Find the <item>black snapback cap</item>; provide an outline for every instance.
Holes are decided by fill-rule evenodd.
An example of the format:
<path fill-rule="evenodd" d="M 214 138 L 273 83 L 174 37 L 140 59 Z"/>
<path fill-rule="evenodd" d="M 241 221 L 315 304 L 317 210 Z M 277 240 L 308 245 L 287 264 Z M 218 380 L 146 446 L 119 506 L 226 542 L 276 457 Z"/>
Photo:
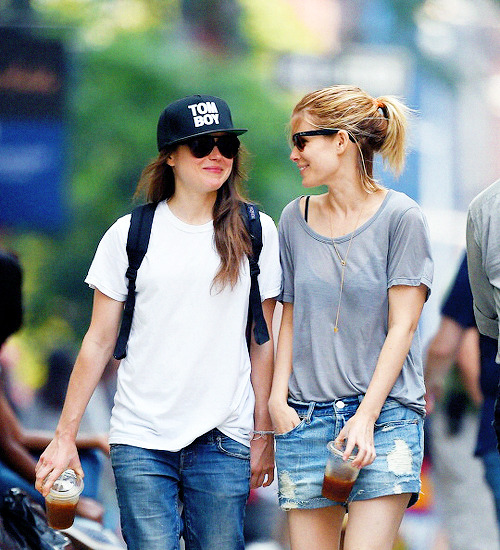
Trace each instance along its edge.
<path fill-rule="evenodd" d="M 229 132 L 238 135 L 245 133 L 247 129 L 234 128 L 229 107 L 225 101 L 217 97 L 206 95 L 193 95 L 178 100 L 168 105 L 161 114 L 157 126 L 157 144 L 159 152 L 166 147 L 196 136 L 216 132 Z"/>

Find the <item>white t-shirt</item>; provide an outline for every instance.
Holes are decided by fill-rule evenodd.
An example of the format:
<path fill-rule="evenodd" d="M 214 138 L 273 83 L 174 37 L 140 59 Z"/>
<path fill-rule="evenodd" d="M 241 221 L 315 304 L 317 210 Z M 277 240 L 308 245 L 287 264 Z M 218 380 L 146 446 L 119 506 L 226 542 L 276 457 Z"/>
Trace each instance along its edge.
<path fill-rule="evenodd" d="M 245 336 L 250 284 L 248 259 L 243 263 L 238 284 L 220 291 L 212 288 L 212 282 L 220 262 L 213 240 L 213 222 L 195 226 L 183 222 L 173 215 L 165 201 L 156 208 L 148 250 L 139 270 L 136 283 L 136 302 L 126 358 L 122 360 L 118 372 L 117 390 L 111 421 L 110 442 L 171 451 L 181 450 L 199 436 L 214 428 L 248 446 L 253 423 L 254 395 L 250 379 L 250 363 Z M 126 244 L 131 215 L 126 215 L 115 222 L 102 238 L 85 282 L 117 301 L 124 301 L 127 293 L 126 271 L 128 264 Z M 261 212 L 263 246 L 259 261 L 260 270 L 259 283 L 262 300 L 275 297 L 280 293 L 281 277 L 277 231 L 273 219 Z"/>

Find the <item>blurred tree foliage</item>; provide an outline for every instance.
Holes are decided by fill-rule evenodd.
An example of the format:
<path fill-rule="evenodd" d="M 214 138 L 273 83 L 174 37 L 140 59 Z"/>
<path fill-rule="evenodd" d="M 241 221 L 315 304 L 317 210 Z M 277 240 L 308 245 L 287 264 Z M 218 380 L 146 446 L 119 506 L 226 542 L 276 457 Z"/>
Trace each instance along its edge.
<path fill-rule="evenodd" d="M 276 221 L 284 204 L 300 191 L 299 177 L 288 159 L 289 150 L 285 133 L 292 101 L 255 70 L 251 57 L 214 54 L 166 31 L 150 30 L 144 33 L 120 34 L 106 47 L 71 52 L 70 57 L 71 75 L 68 90 L 68 168 L 67 181 L 68 225 L 59 235 L 21 234 L 10 237 L 11 243 L 21 257 L 26 269 L 27 329 L 34 349 L 43 350 L 71 337 L 76 343 L 81 339 L 90 319 L 91 293 L 83 281 L 100 238 L 116 218 L 129 212 L 133 205 L 132 196 L 142 169 L 156 154 L 156 126 L 159 114 L 169 101 L 194 93 L 206 93 L 223 97 L 231 106 L 235 123 L 250 130 L 242 139 L 249 152 L 248 196 L 261 204 Z M 63 330 L 61 319 L 67 324 Z"/>
<path fill-rule="evenodd" d="M 235 123 L 250 129 L 241 139 L 250 153 L 248 195 L 277 221 L 283 206 L 301 192 L 300 178 L 288 158 L 287 127 L 290 111 L 297 98 L 287 93 L 276 84 L 260 33 L 244 27 L 243 22 L 250 0 L 105 0 L 32 0 L 31 5 L 48 33 L 65 35 L 69 53 L 67 183 L 68 224 L 58 236 L 27 233 L 4 236 L 4 241 L 18 252 L 25 266 L 27 320 L 25 338 L 36 353 L 43 355 L 60 341 L 79 343 L 89 322 L 92 294 L 83 282 L 100 237 L 116 218 L 130 211 L 133 205 L 132 196 L 142 169 L 156 154 L 156 125 L 159 114 L 169 101 L 194 93 L 207 93 L 225 98 L 231 106 Z M 402 28 L 413 26 L 413 13 L 424 1 L 394 0 L 393 5 Z M 298 31 L 299 21 L 287 14 L 289 27 L 296 29 L 293 42 L 298 51 L 313 47 L 311 31 Z M 4 6 L 0 8 L 0 17 L 12 16 L 12 12 Z"/>

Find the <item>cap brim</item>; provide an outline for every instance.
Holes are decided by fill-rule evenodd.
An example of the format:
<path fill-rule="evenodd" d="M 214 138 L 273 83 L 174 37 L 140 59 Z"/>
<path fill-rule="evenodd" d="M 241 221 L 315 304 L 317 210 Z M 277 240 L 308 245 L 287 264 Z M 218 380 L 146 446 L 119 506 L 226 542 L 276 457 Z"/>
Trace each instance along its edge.
<path fill-rule="evenodd" d="M 192 138 L 204 135 L 223 132 L 228 133 L 232 133 L 236 135 L 240 135 L 246 133 L 249 129 L 239 129 L 231 128 L 229 129 L 214 129 L 196 133 L 171 141 L 167 143 L 162 147 L 164 147 L 178 143 L 180 143 Z"/>

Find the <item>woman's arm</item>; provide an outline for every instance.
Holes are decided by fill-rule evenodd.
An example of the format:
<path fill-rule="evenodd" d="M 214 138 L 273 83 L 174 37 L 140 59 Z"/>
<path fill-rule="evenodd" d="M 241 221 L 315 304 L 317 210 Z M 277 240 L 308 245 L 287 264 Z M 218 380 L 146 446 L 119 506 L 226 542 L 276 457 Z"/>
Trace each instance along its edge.
<path fill-rule="evenodd" d="M 96 289 L 94 296 L 94 301 L 91 322 L 88 330 L 83 340 L 69 383 L 65 401 L 59 422 L 56 429 L 55 436 L 41 456 L 36 468 L 36 487 L 43 495 L 47 495 L 55 479 L 67 468 L 73 468 L 78 474 L 83 476 L 76 445 L 77 434 L 80 422 L 89 400 L 113 352 L 124 304 L 110 298 Z"/>
<path fill-rule="evenodd" d="M 21 435 L 21 440 L 23 445 L 33 452 L 42 452 L 49 444 L 54 436 L 53 432 L 45 430 L 22 430 Z M 83 433 L 78 435 L 75 442 L 78 450 L 89 449 L 98 449 L 107 455 L 109 455 L 108 433 L 102 433 L 93 434 L 87 433 Z"/>
<path fill-rule="evenodd" d="M 466 330 L 461 344 L 457 353 L 456 363 L 464 388 L 475 406 L 479 407 L 483 401 L 483 397 L 480 384 L 481 360 L 479 337 L 479 333 L 476 327 L 471 327 Z"/>
<path fill-rule="evenodd" d="M 31 453 L 43 450 L 50 442 L 53 436 L 53 432 L 24 430 L 6 398 L 2 387 L 0 390 L 0 457 L 12 470 L 31 483 L 35 483 L 35 470 L 36 462 Z M 89 448 L 98 448 L 109 455 L 109 446 L 106 434 L 87 436 L 83 435 L 77 438 L 77 445 L 78 449 Z"/>
<path fill-rule="evenodd" d="M 293 303 L 284 302 L 278 341 L 277 352 L 272 387 L 269 403 L 269 407 L 274 427 L 277 433 L 284 433 L 291 430 L 301 422 L 295 410 L 287 404 L 289 379 L 292 371 L 293 357 Z"/>
<path fill-rule="evenodd" d="M 264 317 L 268 328 L 270 340 L 261 346 L 256 343 L 252 332 L 250 347 L 251 371 L 251 379 L 255 397 L 254 422 L 254 431 L 273 432 L 272 423 L 267 406 L 272 382 L 274 359 L 274 345 L 272 329 L 272 321 L 276 303 L 275 299 L 266 299 L 262 304 Z M 251 441 L 251 488 L 270 485 L 274 478 L 274 439 L 271 433 L 267 434 L 254 434 Z"/>
<path fill-rule="evenodd" d="M 442 398 L 445 379 L 448 372 L 456 359 L 466 328 L 450 317 L 443 316 L 441 320 L 439 328 L 428 347 L 424 367 L 424 374 L 426 389 L 427 412 L 432 412 L 434 405 L 434 401 Z"/>
<path fill-rule="evenodd" d="M 19 423 L 6 398 L 3 387 L 0 387 L 0 457 L 5 464 L 27 481 L 31 483 L 35 482 L 35 466 L 36 462 L 26 448 L 21 442 L 22 434 L 22 430 Z"/>
<path fill-rule="evenodd" d="M 365 395 L 356 413 L 346 424 L 337 437 L 337 441 L 347 440 L 345 456 L 350 454 L 356 445 L 358 449 L 357 457 L 353 464 L 360 467 L 370 464 L 376 457 L 373 433 L 375 423 L 384 403 L 399 375 L 410 348 L 418 323 L 427 294 L 427 287 L 422 284 L 417 287 L 398 285 L 391 287 L 388 292 L 389 303 L 388 332 L 380 353 L 374 373 Z"/>

